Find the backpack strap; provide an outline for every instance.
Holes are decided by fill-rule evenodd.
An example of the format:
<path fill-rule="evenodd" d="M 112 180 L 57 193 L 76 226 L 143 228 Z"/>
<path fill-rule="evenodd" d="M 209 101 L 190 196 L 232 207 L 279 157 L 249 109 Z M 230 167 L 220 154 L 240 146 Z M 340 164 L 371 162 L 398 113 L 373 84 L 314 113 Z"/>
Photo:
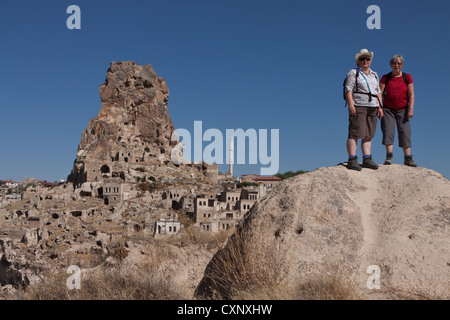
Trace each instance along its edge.
<path fill-rule="evenodd" d="M 386 90 L 388 83 L 392 77 L 392 72 L 390 72 L 386 75 L 385 86 L 385 87 L 382 94 L 383 98 L 383 100 L 386 94 Z"/>
<path fill-rule="evenodd" d="M 369 92 L 368 94 L 369 98 L 369 102 L 373 101 L 372 100 L 372 96 L 374 96 L 371 92 L 370 86 L 365 76 L 364 75 L 363 73 L 362 76 L 364 79 L 367 85 L 367 87 Z M 357 93 L 359 93 L 358 91 Z"/>
<path fill-rule="evenodd" d="M 402 77 L 406 85 L 408 86 L 409 83 L 408 82 L 407 74 L 403 72 L 402 73 Z"/>
<path fill-rule="evenodd" d="M 358 82 L 357 80 L 360 72 L 360 68 L 355 68 L 356 72 L 355 77 L 355 90 L 351 92 L 353 92 L 354 93 L 368 95 L 369 99 L 369 102 L 372 101 L 372 97 L 376 97 L 378 101 L 381 108 L 382 104 L 380 100 L 377 95 L 371 93 L 370 88 L 370 87 L 366 78 L 362 75 L 366 82 L 368 87 L 369 92 L 359 92 L 358 89 Z M 375 76 L 378 82 L 378 78 L 376 74 L 375 75 Z M 346 107 L 347 105 L 347 100 L 345 106 Z M 345 86 L 345 82 L 344 80 L 344 84 Z"/>
<path fill-rule="evenodd" d="M 360 70 L 359 67 L 354 69 L 356 70 L 355 80 L 355 88 L 356 88 L 355 92 L 358 92 L 358 82 L 357 82 L 359 74 L 360 74 Z"/>
<path fill-rule="evenodd" d="M 409 85 L 407 75 L 406 73 L 402 72 L 402 77 L 407 87 L 407 92 L 408 104 L 409 106 L 409 100 L 408 85 Z"/>

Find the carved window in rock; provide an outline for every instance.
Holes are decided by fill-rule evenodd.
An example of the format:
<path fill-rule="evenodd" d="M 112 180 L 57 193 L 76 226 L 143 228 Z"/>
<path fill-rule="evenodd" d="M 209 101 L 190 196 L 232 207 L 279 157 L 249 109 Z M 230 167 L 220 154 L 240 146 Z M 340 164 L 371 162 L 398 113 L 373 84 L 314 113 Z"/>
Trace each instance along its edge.
<path fill-rule="evenodd" d="M 101 173 L 110 173 L 110 169 L 109 166 L 105 165 L 103 165 L 100 170 L 101 170 Z"/>

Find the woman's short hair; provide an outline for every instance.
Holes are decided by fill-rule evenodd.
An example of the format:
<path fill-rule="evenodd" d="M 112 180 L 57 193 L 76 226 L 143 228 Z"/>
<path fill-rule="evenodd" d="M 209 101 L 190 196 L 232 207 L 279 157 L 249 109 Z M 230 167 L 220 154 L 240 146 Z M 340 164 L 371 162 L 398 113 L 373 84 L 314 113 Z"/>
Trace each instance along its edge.
<path fill-rule="evenodd" d="M 404 62 L 404 59 L 402 55 L 398 54 L 397 54 L 393 56 L 390 61 L 390 65 L 391 65 L 397 60 L 399 60 L 403 66 Z"/>

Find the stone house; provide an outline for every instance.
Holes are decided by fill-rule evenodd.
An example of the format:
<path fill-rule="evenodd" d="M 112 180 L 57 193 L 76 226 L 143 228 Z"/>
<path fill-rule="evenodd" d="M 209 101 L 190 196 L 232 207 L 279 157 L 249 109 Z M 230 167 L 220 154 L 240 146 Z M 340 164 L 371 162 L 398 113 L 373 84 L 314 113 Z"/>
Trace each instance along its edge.
<path fill-rule="evenodd" d="M 272 176 L 259 176 L 256 178 L 254 178 L 254 181 L 260 184 L 264 185 L 264 186 L 268 192 L 269 191 L 272 190 L 276 185 L 282 181 L 282 179 L 278 177 Z"/>
<path fill-rule="evenodd" d="M 162 235 L 173 235 L 177 234 L 180 230 L 181 228 L 181 224 L 177 219 L 177 217 L 163 217 L 165 218 L 161 218 L 155 222 L 155 237 Z"/>
<path fill-rule="evenodd" d="M 197 225 L 203 222 L 205 222 L 212 218 L 214 214 L 218 212 L 220 207 L 217 199 L 214 194 L 203 194 L 197 196 L 194 202 L 194 208 L 195 222 Z"/>
<path fill-rule="evenodd" d="M 187 192 L 185 189 L 181 188 L 171 188 L 171 189 L 164 191 L 161 196 L 162 196 L 162 200 L 167 200 L 171 201 L 170 205 L 172 209 L 176 210 L 182 208 L 181 200 L 183 197 Z"/>
<path fill-rule="evenodd" d="M 242 191 L 242 195 L 238 205 L 240 212 L 243 214 L 247 213 L 254 204 L 254 203 L 260 199 L 265 196 L 266 192 L 265 188 L 263 184 L 261 184 L 257 187 L 253 187 L 243 188 Z"/>
<path fill-rule="evenodd" d="M 130 187 L 128 184 L 120 183 L 104 183 L 101 189 L 101 196 L 104 200 L 104 204 L 108 205 L 111 204 L 116 204 L 128 199 L 129 199 L 129 195 Z"/>
<path fill-rule="evenodd" d="M 244 214 L 249 211 L 256 201 L 265 196 L 266 190 L 264 185 L 254 186 L 243 188 L 236 188 L 236 184 L 227 184 L 219 195 L 210 194 L 197 196 L 194 201 L 194 211 L 195 223 L 202 231 L 211 232 L 227 231 L 234 228 L 236 224 L 240 221 Z"/>
<path fill-rule="evenodd" d="M 220 201 L 228 204 L 228 208 L 231 210 L 235 208 L 237 204 L 241 197 L 242 188 L 237 189 L 233 188 L 235 189 L 228 189 L 224 191 L 221 192 L 220 197 Z"/>
<path fill-rule="evenodd" d="M 247 213 L 254 204 L 256 201 L 257 200 L 241 199 L 239 202 L 239 209 L 242 214 L 243 214 Z"/>
<path fill-rule="evenodd" d="M 241 181 L 244 182 L 255 182 L 255 179 L 259 177 L 259 175 L 253 174 L 243 174 L 241 177 Z"/>
<path fill-rule="evenodd" d="M 233 230 L 242 218 L 243 214 L 236 210 L 226 210 L 219 212 L 215 213 L 213 217 L 199 223 L 200 229 L 204 232 L 209 232 L 216 233 L 220 231 L 224 231 L 225 232 Z"/>

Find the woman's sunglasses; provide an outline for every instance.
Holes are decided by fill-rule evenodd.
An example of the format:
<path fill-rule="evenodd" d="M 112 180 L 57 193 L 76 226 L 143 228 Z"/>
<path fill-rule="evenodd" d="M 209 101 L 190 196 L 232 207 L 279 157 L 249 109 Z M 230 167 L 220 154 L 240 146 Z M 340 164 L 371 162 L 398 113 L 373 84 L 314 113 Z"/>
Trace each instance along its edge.
<path fill-rule="evenodd" d="M 369 57 L 363 57 L 359 58 L 359 61 L 369 61 L 372 59 Z"/>

